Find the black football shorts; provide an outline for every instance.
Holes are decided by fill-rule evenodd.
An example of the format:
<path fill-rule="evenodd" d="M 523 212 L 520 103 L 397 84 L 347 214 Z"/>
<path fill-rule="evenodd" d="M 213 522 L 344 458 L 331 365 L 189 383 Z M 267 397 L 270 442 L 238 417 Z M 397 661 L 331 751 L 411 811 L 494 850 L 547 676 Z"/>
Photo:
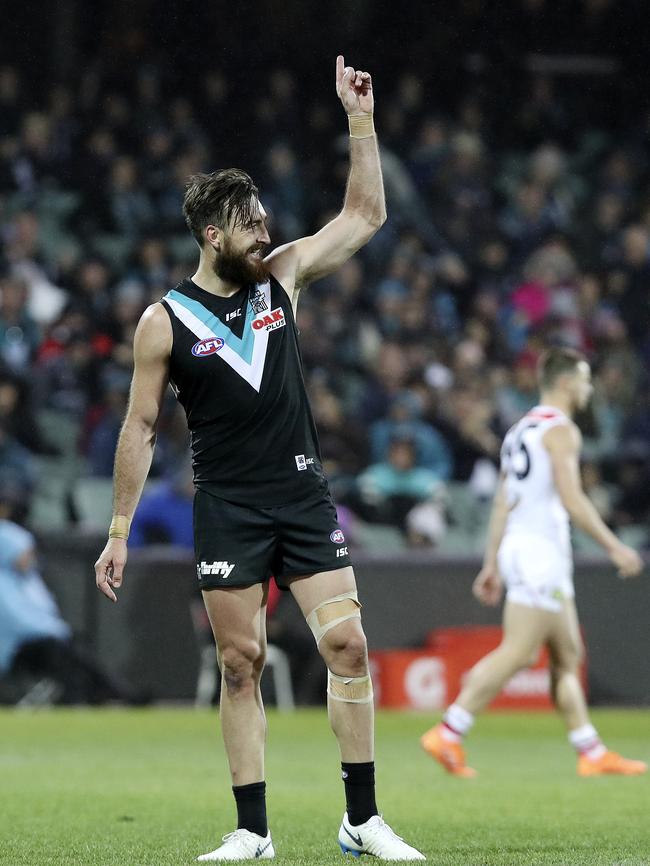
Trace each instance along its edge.
<path fill-rule="evenodd" d="M 281 506 L 263 507 L 235 504 L 198 489 L 194 501 L 194 540 L 198 580 L 200 589 L 213 589 L 221 587 L 241 587 L 263 582 L 274 576 L 279 586 L 286 589 L 286 579 L 351 566 L 347 542 L 339 525 L 335 507 L 327 488 L 301 500 Z"/>

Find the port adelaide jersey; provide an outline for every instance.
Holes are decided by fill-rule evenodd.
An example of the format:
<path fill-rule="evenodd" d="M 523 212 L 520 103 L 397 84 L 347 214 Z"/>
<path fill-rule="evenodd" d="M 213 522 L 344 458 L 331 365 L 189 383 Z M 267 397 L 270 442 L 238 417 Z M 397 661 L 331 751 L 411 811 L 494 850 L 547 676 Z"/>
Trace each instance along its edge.
<path fill-rule="evenodd" d="M 231 502 L 261 506 L 279 505 L 300 499 L 318 489 L 325 490 L 318 439 L 305 388 L 295 322 L 289 296 L 275 278 L 269 276 L 269 282 L 244 288 L 229 298 L 219 297 L 198 287 L 191 279 L 185 279 L 161 300 L 172 322 L 173 340 L 170 361 L 170 382 L 186 414 L 191 437 L 195 486 Z"/>

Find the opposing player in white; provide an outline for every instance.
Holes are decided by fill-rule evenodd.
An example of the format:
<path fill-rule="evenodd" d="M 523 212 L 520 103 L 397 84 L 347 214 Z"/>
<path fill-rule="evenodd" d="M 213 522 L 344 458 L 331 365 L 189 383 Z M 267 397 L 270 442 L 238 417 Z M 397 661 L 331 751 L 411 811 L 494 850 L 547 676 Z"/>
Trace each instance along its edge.
<path fill-rule="evenodd" d="M 469 778 L 477 773 L 466 765 L 462 740 L 472 727 L 476 714 L 485 708 L 515 673 L 533 663 L 545 643 L 550 655 L 552 697 L 566 724 L 570 741 L 578 754 L 578 774 L 585 777 L 605 774 L 638 775 L 648 770 L 645 762 L 628 760 L 606 749 L 589 719 L 585 698 L 578 675 L 583 650 L 574 598 L 569 527 L 570 520 L 603 546 L 622 578 L 637 576 L 644 566 L 637 552 L 619 541 L 607 527 L 581 488 L 579 465 L 581 434 L 571 418 L 574 412 L 586 406 L 592 393 L 590 366 L 580 354 L 569 349 L 557 348 L 549 350 L 539 362 L 540 403 L 508 431 L 502 447 L 500 480 L 492 510 L 487 547 L 482 568 L 474 583 L 473 594 L 486 605 L 497 605 L 506 588 L 502 643 L 471 670 L 459 696 L 446 712 L 441 723 L 423 734 L 421 746 L 453 775 Z"/>

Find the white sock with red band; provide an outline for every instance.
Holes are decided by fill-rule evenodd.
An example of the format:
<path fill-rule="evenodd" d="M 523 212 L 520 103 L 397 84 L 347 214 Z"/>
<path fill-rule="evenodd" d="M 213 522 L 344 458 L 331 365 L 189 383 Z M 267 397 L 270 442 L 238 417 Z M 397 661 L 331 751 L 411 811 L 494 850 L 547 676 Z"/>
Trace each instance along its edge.
<path fill-rule="evenodd" d="M 463 708 L 457 704 L 452 704 L 447 710 L 443 716 L 441 733 L 442 737 L 450 742 L 460 742 L 465 735 L 469 732 L 474 723 L 474 716 Z"/>
<path fill-rule="evenodd" d="M 569 732 L 568 738 L 571 744 L 580 755 L 584 755 L 591 760 L 596 760 L 604 754 L 606 750 L 595 728 L 589 723 Z"/>

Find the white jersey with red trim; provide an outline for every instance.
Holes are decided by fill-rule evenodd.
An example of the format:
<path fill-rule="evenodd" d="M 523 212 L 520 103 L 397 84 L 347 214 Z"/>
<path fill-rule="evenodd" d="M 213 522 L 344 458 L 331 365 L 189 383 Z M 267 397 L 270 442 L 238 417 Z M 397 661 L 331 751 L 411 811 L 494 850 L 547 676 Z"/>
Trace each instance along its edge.
<path fill-rule="evenodd" d="M 537 405 L 509 430 L 504 439 L 501 451 L 501 468 L 504 475 L 506 499 L 510 509 L 507 520 L 504 536 L 538 536 L 553 542 L 561 552 L 570 555 L 570 540 L 569 517 L 555 486 L 550 455 L 543 443 L 543 437 L 547 430 L 559 425 L 570 423 L 569 418 L 559 410 L 551 406 Z"/>

